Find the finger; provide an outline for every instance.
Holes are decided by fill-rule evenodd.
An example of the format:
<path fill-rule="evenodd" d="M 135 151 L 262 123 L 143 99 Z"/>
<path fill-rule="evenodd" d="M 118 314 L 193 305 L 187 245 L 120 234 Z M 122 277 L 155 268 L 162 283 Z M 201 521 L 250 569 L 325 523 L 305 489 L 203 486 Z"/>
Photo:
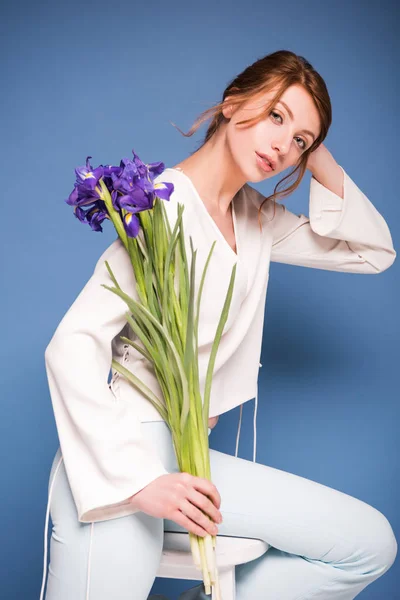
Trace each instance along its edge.
<path fill-rule="evenodd" d="M 220 512 L 209 498 L 203 494 L 192 488 L 188 493 L 187 498 L 190 502 L 198 507 L 208 514 L 214 522 L 219 523 L 222 518 L 222 516 Z"/>
<path fill-rule="evenodd" d="M 207 479 L 195 476 L 193 476 L 193 487 L 200 491 L 204 494 L 210 497 L 213 502 L 218 509 L 220 508 L 221 500 L 219 493 L 217 489 L 213 483 Z"/>
<path fill-rule="evenodd" d="M 218 528 L 212 520 L 198 508 L 188 500 L 185 500 L 183 504 L 180 506 L 180 510 L 186 515 L 194 522 L 199 525 L 204 529 L 211 535 L 216 535 L 218 532 Z"/>
<path fill-rule="evenodd" d="M 192 533 L 199 536 L 204 537 L 208 535 L 208 531 L 193 521 L 185 515 L 178 509 L 173 513 L 172 518 L 175 522 L 183 527 Z"/>

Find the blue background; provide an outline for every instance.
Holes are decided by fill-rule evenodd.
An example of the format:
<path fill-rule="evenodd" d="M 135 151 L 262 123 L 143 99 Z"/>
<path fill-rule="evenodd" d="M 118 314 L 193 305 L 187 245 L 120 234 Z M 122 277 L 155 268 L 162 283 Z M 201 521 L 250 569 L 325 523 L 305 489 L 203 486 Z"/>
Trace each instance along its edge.
<path fill-rule="evenodd" d="M 194 151 L 206 131 L 205 124 L 193 138 L 184 138 L 170 121 L 186 132 L 200 112 L 218 102 L 227 83 L 253 61 L 277 49 L 288 49 L 306 57 L 326 80 L 333 106 L 333 123 L 325 143 L 330 151 L 387 220 L 397 252 L 399 245 L 398 138 L 398 13 L 393 2 L 302 2 L 268 3 L 264 1 L 199 3 L 65 2 L 15 2 L 3 4 L 0 15 L 2 215 L 1 223 L 2 407 L 0 446 L 2 461 L 2 524 L 1 597 L 39 599 L 43 562 L 43 536 L 49 471 L 58 441 L 44 366 L 44 350 L 59 322 L 89 278 L 97 258 L 115 237 L 110 223 L 102 235 L 80 224 L 64 201 L 73 188 L 75 166 L 84 164 L 87 155 L 93 156 L 92 164 L 116 164 L 134 148 L 146 163 L 161 160 L 171 167 Z M 400 540 L 399 489 L 399 261 L 379 276 L 363 276 L 271 263 L 260 374 L 257 461 L 306 477 L 361 499 L 384 512 Z M 210 438 L 212 447 L 234 455 L 239 408 L 222 415 Z M 398 599 L 399 559 L 387 573 L 360 594 L 365 600 Z M 253 444 L 253 401 L 245 404 L 239 456 L 251 460 Z M 294 212 L 308 214 L 309 172 L 298 190 L 283 202 Z M 174 598 L 191 582 L 156 579 L 152 591 Z M 276 178 L 255 186 L 268 195 L 277 182 Z"/>

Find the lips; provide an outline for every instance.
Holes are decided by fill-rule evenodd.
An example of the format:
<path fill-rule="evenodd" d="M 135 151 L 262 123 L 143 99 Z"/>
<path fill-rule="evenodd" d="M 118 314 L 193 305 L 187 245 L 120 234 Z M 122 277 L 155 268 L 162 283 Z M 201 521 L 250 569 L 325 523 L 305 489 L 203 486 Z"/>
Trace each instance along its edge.
<path fill-rule="evenodd" d="M 268 155 L 264 154 L 265 153 L 256 152 L 256 154 L 267 161 L 273 170 L 275 170 L 276 166 L 276 164 L 274 160 Z"/>
<path fill-rule="evenodd" d="M 264 171 L 268 173 L 271 172 L 273 172 L 273 170 L 269 162 L 262 158 L 256 152 L 256 161 L 259 167 Z"/>

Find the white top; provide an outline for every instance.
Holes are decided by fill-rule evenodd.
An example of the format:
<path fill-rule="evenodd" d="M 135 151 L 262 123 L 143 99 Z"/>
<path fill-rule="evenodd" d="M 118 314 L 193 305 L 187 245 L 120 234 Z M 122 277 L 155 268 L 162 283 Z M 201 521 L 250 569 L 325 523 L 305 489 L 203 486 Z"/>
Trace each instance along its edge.
<path fill-rule="evenodd" d="M 237 256 L 228 244 L 209 213 L 189 177 L 177 169 L 167 168 L 155 180 L 172 182 L 175 187 L 169 201 L 163 201 L 172 227 L 176 222 L 178 202 L 185 204 L 183 220 L 187 246 L 187 258 L 191 258 L 189 236 L 198 251 L 196 265 L 196 291 L 211 244 L 217 240 L 209 266 L 202 297 L 199 331 L 199 370 L 202 395 L 210 351 L 226 294 L 232 267 L 237 262 L 235 287 L 230 310 L 216 358 L 210 402 L 210 417 L 223 413 L 257 396 L 257 385 L 270 261 L 274 261 L 321 269 L 353 273 L 376 274 L 389 268 L 396 256 L 388 226 L 382 216 L 344 170 L 344 200 L 333 193 L 312 177 L 310 183 L 309 216 L 292 214 L 283 204 L 277 203 L 274 219 L 272 202 L 264 203 L 261 233 L 257 219 L 259 206 L 264 198 L 256 189 L 245 183 L 233 199 L 233 214 L 237 245 Z M 136 512 L 127 499 L 161 475 L 167 473 L 155 447 L 142 436 L 141 422 L 162 420 L 160 414 L 142 394 L 114 370 L 111 385 L 107 382 L 112 358 L 122 362 L 162 398 L 160 387 L 145 358 L 134 349 L 119 340 L 119 334 L 134 338 L 125 321 L 126 303 L 100 284 L 113 285 L 104 264 L 107 259 L 123 291 L 137 298 L 132 268 L 127 252 L 118 237 L 99 258 L 92 275 L 59 324 L 45 351 L 46 369 L 61 450 L 80 522 L 107 520 Z"/>

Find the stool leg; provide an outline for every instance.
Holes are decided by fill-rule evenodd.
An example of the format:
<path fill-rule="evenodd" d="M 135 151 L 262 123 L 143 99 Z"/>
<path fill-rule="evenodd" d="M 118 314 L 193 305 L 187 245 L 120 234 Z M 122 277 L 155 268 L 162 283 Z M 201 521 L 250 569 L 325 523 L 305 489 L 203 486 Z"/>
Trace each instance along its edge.
<path fill-rule="evenodd" d="M 221 570 L 223 569 L 219 569 L 219 578 L 221 594 L 223 600 L 235 600 L 236 596 L 235 571 L 235 566 L 231 567 L 232 568 Z M 213 586 L 212 593 L 212 600 L 216 600 L 215 588 Z"/>

